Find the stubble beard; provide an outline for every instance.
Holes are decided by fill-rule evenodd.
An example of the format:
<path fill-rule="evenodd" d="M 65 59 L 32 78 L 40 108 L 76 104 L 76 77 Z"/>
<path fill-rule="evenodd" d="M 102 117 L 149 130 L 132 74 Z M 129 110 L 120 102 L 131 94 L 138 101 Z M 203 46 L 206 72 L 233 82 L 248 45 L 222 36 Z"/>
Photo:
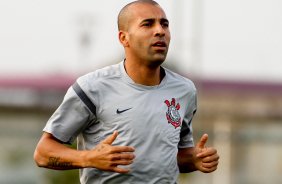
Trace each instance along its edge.
<path fill-rule="evenodd" d="M 151 67 L 157 68 L 158 67 L 164 62 L 167 56 L 167 51 L 163 52 L 157 52 L 157 54 L 154 50 L 154 53 L 149 53 L 148 60 L 147 58 L 148 62 L 148 65 Z"/>

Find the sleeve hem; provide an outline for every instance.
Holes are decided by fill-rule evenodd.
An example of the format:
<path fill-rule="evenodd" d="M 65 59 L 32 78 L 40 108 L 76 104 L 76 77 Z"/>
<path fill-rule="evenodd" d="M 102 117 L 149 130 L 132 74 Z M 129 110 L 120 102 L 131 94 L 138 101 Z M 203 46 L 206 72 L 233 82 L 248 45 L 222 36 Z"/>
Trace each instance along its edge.
<path fill-rule="evenodd" d="M 43 131 L 50 134 L 61 143 L 71 145 L 73 141 L 71 140 L 73 139 L 69 139 L 65 137 L 62 137 L 58 135 L 55 134 L 57 133 L 44 129 L 43 130 Z"/>
<path fill-rule="evenodd" d="M 192 142 L 188 142 L 185 144 L 180 144 L 179 143 L 178 148 L 185 148 L 194 147 L 194 142 L 190 141 Z"/>

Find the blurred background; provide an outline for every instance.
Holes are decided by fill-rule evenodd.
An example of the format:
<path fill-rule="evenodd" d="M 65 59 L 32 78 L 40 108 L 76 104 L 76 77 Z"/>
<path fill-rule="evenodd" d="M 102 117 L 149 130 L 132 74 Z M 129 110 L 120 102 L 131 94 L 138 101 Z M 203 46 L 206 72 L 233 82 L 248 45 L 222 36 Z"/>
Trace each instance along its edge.
<path fill-rule="evenodd" d="M 282 0 L 238 0 L 234 1 L 218 0 L 189 0 L 167 1 L 157 0 L 169 17 L 172 37 L 169 54 L 165 66 L 193 80 L 198 88 L 198 110 L 193 122 L 195 141 L 199 139 L 204 132 L 209 134 L 208 145 L 216 147 L 221 157 L 218 170 L 210 175 L 197 172 L 180 175 L 179 183 L 216 184 L 281 184 L 282 162 L 282 13 Z M 78 183 L 78 170 L 68 171 L 54 171 L 38 168 L 33 162 L 33 152 L 47 120 L 61 102 L 66 91 L 78 76 L 110 64 L 118 63 L 124 58 L 123 49 L 118 41 L 116 19 L 119 11 L 129 0 L 92 1 L 56 0 L 45 1 L 27 0 L 0 0 L 0 7 L 0 179 L 0 183 L 7 184 L 66 184 Z"/>

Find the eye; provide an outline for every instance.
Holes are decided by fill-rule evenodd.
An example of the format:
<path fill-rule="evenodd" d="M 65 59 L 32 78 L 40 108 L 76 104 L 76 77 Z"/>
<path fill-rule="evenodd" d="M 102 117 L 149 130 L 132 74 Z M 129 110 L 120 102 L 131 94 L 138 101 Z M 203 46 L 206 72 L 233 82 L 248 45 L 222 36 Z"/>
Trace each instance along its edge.
<path fill-rule="evenodd" d="M 168 22 L 164 22 L 163 24 L 162 22 L 162 26 L 168 28 L 169 27 L 169 23 Z"/>
<path fill-rule="evenodd" d="M 148 22 L 145 23 L 141 25 L 145 27 L 150 27 L 152 24 Z"/>

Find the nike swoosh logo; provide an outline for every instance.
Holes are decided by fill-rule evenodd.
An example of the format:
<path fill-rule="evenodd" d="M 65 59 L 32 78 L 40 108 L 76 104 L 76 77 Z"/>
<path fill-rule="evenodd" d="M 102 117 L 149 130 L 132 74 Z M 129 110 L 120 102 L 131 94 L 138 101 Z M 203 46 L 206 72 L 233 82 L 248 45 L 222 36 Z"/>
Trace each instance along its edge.
<path fill-rule="evenodd" d="M 133 108 L 129 108 L 127 109 L 121 110 L 117 109 L 116 112 L 118 114 L 120 114 Z"/>

